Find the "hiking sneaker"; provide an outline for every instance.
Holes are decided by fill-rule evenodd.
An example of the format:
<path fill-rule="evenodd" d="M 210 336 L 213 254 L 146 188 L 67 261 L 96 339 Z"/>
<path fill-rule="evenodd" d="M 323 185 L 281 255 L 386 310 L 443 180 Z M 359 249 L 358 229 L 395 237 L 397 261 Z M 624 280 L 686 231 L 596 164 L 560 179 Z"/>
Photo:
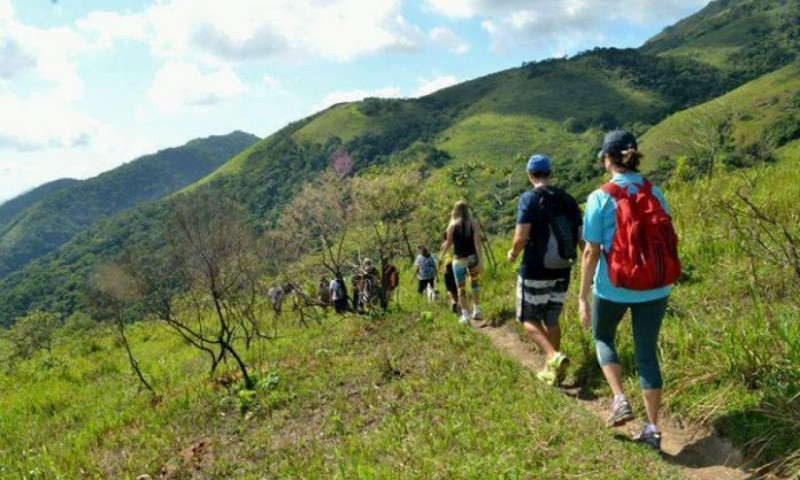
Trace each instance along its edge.
<path fill-rule="evenodd" d="M 569 358 L 561 352 L 557 352 L 552 358 L 547 361 L 547 366 L 555 371 L 557 382 L 560 382 L 564 380 L 566 373 L 566 369 L 570 362 Z"/>
<path fill-rule="evenodd" d="M 537 379 L 550 386 L 556 386 L 558 381 L 557 371 L 546 364 L 542 370 L 536 374 Z"/>
<path fill-rule="evenodd" d="M 481 311 L 479 307 L 476 305 L 473 310 L 472 319 L 478 321 L 483 319 L 483 316 Z"/>
<path fill-rule="evenodd" d="M 623 398 L 620 400 L 615 400 L 612 404 L 611 414 L 609 416 L 607 420 L 607 425 L 609 428 L 614 427 L 618 427 L 623 425 L 634 419 L 634 415 L 631 407 L 627 399 Z"/>
<path fill-rule="evenodd" d="M 652 432 L 645 429 L 640 433 L 633 437 L 634 442 L 642 444 L 650 447 L 656 450 L 661 451 L 661 432 Z"/>
<path fill-rule="evenodd" d="M 459 319 L 459 323 L 462 325 L 469 325 L 470 321 L 470 316 L 467 311 L 466 313 L 464 312 L 463 311 Z"/>

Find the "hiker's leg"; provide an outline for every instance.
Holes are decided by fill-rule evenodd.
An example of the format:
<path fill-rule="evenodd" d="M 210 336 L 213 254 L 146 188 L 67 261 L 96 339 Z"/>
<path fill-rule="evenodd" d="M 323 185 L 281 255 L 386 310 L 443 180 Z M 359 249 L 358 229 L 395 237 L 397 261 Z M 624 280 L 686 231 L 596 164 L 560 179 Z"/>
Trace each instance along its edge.
<path fill-rule="evenodd" d="M 593 299 L 592 314 L 593 334 L 599 363 L 607 380 L 615 395 L 623 394 L 621 368 L 615 345 L 615 339 L 617 328 L 629 305 L 604 300 L 595 296 Z"/>
<path fill-rule="evenodd" d="M 533 342 L 542 349 L 548 359 L 554 356 L 558 350 L 552 344 L 548 334 L 543 328 L 543 323 L 535 320 L 525 320 L 523 323 L 524 328 Z"/>
<path fill-rule="evenodd" d="M 632 323 L 635 352 L 648 420 L 652 424 L 657 424 L 661 402 L 662 387 L 663 383 L 657 351 L 658 338 L 666 311 L 668 297 L 658 300 L 632 305 Z"/>
<path fill-rule="evenodd" d="M 545 354 L 548 359 L 552 357 L 559 350 L 553 344 L 550 334 L 551 328 L 545 325 L 546 309 L 545 311 L 546 302 L 544 305 L 535 303 L 540 299 L 535 295 L 536 291 L 533 286 L 535 281 L 529 280 L 525 280 L 521 277 L 517 277 L 516 302 L 516 318 L 521 323 L 531 339 Z"/>
<path fill-rule="evenodd" d="M 559 321 L 566 299 L 566 295 L 569 283 L 568 279 L 564 280 L 556 280 L 549 290 L 549 299 L 546 308 L 546 314 L 544 318 L 545 331 L 551 344 L 556 351 L 560 351 L 561 341 L 561 330 Z"/>
<path fill-rule="evenodd" d="M 468 270 L 466 263 L 458 262 L 454 262 L 453 266 L 454 274 L 458 290 L 458 300 L 462 310 L 468 310 L 468 303 L 466 286 Z"/>
<path fill-rule="evenodd" d="M 480 279 L 479 281 L 480 273 L 478 259 L 475 259 L 473 263 L 470 264 L 469 273 L 470 277 L 470 281 L 474 305 L 479 305 L 480 301 Z"/>
<path fill-rule="evenodd" d="M 561 330 L 560 325 L 548 325 L 545 321 L 544 328 L 544 332 L 549 342 L 552 346 L 555 351 L 560 351 L 561 341 Z"/>

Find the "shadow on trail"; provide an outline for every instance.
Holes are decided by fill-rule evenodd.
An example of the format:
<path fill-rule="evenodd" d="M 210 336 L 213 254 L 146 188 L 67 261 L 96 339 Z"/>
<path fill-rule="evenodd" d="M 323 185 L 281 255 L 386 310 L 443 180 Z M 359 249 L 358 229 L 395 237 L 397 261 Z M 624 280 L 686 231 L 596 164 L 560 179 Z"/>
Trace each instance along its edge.
<path fill-rule="evenodd" d="M 731 443 L 717 436 L 709 435 L 684 446 L 679 453 L 673 455 L 663 451 L 660 452 L 662 459 L 677 466 L 693 469 L 703 469 L 711 467 L 727 467 L 736 469 L 741 468 L 743 461 L 740 454 L 732 447 Z M 619 433 L 613 436 L 618 441 L 625 443 L 636 443 L 630 436 Z M 652 448 L 641 444 L 642 449 Z"/>
<path fill-rule="evenodd" d="M 572 384 L 561 384 L 561 390 L 568 396 L 581 400 L 592 401 L 599 398 L 595 392 L 604 384 L 604 379 L 602 371 L 597 362 L 594 351 L 588 343 L 582 343 L 582 353 L 581 357 L 577 362 L 573 361 L 573 365 L 578 367 L 574 372 L 575 377 Z"/>

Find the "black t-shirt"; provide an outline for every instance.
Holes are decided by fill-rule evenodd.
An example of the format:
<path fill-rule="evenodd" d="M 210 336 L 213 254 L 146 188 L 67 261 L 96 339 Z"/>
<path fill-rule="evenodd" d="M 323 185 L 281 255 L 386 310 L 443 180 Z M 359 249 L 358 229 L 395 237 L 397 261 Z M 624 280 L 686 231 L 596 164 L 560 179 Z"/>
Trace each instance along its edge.
<path fill-rule="evenodd" d="M 467 258 L 474 255 L 477 255 L 475 244 L 475 228 L 471 225 L 466 226 L 460 225 L 456 225 L 453 229 L 453 233 L 454 253 L 456 258 Z"/>
<path fill-rule="evenodd" d="M 573 223 L 574 240 L 577 246 L 578 240 L 578 230 L 582 224 L 582 215 L 579 207 L 574 198 L 562 189 L 552 186 L 547 186 L 525 192 L 521 197 L 518 208 L 517 224 L 531 224 L 530 239 L 525 249 L 520 269 L 520 276 L 526 279 L 541 280 L 550 280 L 568 278 L 570 274 L 570 268 L 558 270 L 544 269 L 542 254 L 549 237 L 549 229 L 547 217 L 547 212 L 544 212 L 540 200 L 542 196 L 541 189 L 546 189 L 551 195 L 551 201 L 558 206 Z"/>

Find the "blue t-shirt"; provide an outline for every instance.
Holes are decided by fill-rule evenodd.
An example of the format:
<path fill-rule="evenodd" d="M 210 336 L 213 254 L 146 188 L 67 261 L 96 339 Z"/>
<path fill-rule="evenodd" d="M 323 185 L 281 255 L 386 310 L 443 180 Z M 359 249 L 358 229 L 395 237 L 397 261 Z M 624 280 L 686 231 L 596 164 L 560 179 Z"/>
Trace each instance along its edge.
<path fill-rule="evenodd" d="M 652 290 L 640 291 L 614 287 L 611 283 L 605 254 L 611 247 L 616 228 L 616 203 L 610 195 L 603 191 L 598 189 L 589 196 L 586 203 L 583 227 L 583 236 L 585 241 L 602 245 L 603 250 L 594 279 L 593 294 L 600 298 L 619 303 L 642 303 L 662 298 L 670 294 L 673 286 L 669 286 Z M 615 174 L 612 181 L 622 187 L 627 187 L 628 193 L 635 193 L 638 189 L 633 183 L 642 185 L 643 179 L 640 175 L 633 173 Z M 668 204 L 660 190 L 654 186 L 653 193 L 659 200 L 667 213 L 671 215 Z"/>

